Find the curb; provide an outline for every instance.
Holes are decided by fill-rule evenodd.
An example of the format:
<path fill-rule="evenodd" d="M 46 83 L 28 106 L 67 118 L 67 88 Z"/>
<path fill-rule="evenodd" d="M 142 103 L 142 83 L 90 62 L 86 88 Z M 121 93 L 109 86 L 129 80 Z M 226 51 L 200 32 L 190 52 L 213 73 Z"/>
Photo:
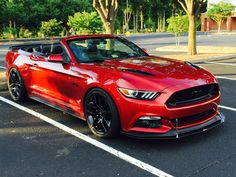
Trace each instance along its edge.
<path fill-rule="evenodd" d="M 8 89 L 7 82 L 5 76 L 5 72 L 0 72 L 0 91 L 6 91 Z"/>
<path fill-rule="evenodd" d="M 0 83 L 0 91 L 7 91 L 8 89 L 7 83 L 6 82 L 4 83 Z"/>
<path fill-rule="evenodd" d="M 194 63 L 199 64 L 204 62 L 217 61 L 221 60 L 230 59 L 236 58 L 236 54 L 232 54 L 234 55 L 229 55 L 214 57 L 205 58 L 193 60 L 190 62 Z"/>

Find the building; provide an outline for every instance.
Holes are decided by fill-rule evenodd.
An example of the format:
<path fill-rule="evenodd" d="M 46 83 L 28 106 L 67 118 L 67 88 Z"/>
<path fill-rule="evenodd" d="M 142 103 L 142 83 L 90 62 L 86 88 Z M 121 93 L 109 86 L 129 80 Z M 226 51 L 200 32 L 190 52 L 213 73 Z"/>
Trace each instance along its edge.
<path fill-rule="evenodd" d="M 202 13 L 201 18 L 201 31 L 204 32 L 217 31 L 218 27 L 216 22 L 215 21 L 210 19 L 206 17 L 206 13 Z M 229 17 L 228 16 L 226 20 L 224 20 L 221 26 L 221 30 L 222 30 L 226 31 L 231 32 L 235 30 L 236 30 L 236 8 Z M 216 4 L 223 0 L 208 0 L 207 8 L 208 6 L 209 8 L 211 4 Z M 227 0 L 227 2 L 229 2 L 236 6 L 236 0 Z"/>

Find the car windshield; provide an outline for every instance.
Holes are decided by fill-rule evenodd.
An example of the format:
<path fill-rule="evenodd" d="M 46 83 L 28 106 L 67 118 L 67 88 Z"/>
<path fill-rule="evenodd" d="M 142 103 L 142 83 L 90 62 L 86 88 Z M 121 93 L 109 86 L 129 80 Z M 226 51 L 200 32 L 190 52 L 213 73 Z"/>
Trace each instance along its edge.
<path fill-rule="evenodd" d="M 73 40 L 68 43 L 74 55 L 78 61 L 83 63 L 96 62 L 107 60 L 120 59 L 134 57 L 138 57 L 147 56 L 147 54 L 141 49 L 137 46 L 131 42 L 125 39 L 118 37 L 103 37 L 99 38 L 93 38 L 79 39 Z"/>

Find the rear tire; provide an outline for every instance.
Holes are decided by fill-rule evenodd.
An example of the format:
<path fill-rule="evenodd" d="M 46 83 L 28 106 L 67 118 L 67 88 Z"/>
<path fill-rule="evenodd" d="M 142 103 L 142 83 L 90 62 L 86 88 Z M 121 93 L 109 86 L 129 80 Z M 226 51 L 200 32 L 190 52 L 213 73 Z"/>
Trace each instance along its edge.
<path fill-rule="evenodd" d="M 24 84 L 23 80 L 20 75 L 18 71 L 14 68 L 12 68 L 9 73 L 8 80 L 8 87 L 11 97 L 14 101 L 19 102 L 23 101 L 27 98 L 27 94 Z"/>
<path fill-rule="evenodd" d="M 97 88 L 93 88 L 95 89 L 90 90 L 85 99 L 84 106 L 85 110 L 85 114 L 87 122 L 88 125 L 93 134 L 101 138 L 112 138 L 117 136 L 120 132 L 120 124 L 119 115 L 115 104 L 111 97 L 104 90 Z"/>

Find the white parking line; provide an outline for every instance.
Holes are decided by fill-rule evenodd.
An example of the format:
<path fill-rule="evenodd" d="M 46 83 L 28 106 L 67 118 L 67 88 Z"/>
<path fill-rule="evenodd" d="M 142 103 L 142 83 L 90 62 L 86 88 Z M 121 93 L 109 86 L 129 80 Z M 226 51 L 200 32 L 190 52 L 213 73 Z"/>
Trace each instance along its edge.
<path fill-rule="evenodd" d="M 157 176 L 162 177 L 173 177 L 173 176 L 157 168 L 139 160 L 113 148 L 94 139 L 64 125 L 44 115 L 30 109 L 26 107 L 20 105 L 3 97 L 0 96 L 0 100 L 17 108 L 34 116 L 58 128 L 78 138 L 103 150 L 115 156 L 144 170 Z"/>
<path fill-rule="evenodd" d="M 236 108 L 229 107 L 227 106 L 219 105 L 219 107 L 225 109 L 229 110 L 234 111 L 236 112 Z"/>
<path fill-rule="evenodd" d="M 221 76 L 214 76 L 219 79 L 224 79 L 229 80 L 236 81 L 236 78 L 232 78 Z"/>
<path fill-rule="evenodd" d="M 203 62 L 205 63 L 212 64 L 225 65 L 232 66 L 236 66 L 236 64 L 232 63 L 218 62 Z"/>
<path fill-rule="evenodd" d="M 1 69 L 6 69 L 6 67 L 2 66 L 0 66 Z"/>

